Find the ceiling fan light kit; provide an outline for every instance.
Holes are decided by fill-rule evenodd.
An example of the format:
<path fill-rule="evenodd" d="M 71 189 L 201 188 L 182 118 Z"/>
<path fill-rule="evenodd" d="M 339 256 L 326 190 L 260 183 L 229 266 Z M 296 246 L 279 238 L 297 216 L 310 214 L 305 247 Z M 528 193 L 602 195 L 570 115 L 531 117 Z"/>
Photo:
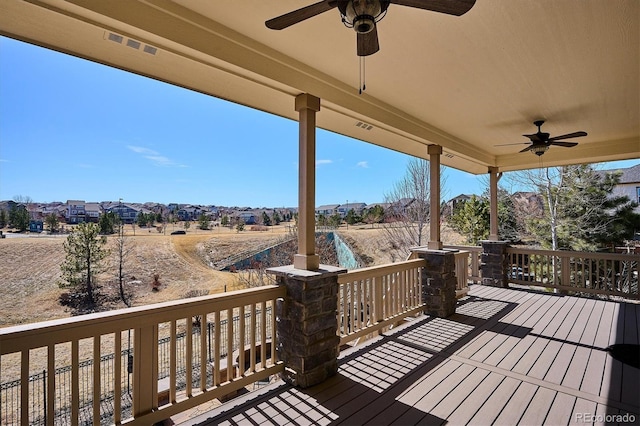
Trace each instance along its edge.
<path fill-rule="evenodd" d="M 385 15 L 390 1 L 368 0 L 352 0 L 347 2 L 339 2 L 338 6 L 344 25 L 348 28 L 353 28 L 359 34 L 366 34 L 372 31 L 376 25 Z"/>

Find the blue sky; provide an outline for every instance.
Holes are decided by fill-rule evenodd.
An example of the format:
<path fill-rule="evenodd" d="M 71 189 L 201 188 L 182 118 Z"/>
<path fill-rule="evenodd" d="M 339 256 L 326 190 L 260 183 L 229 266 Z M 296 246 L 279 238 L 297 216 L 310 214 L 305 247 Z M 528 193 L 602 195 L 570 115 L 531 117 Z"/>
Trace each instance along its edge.
<path fill-rule="evenodd" d="M 12 199 L 16 196 L 27 196 L 38 202 L 65 201 L 70 198 L 91 201 L 123 200 L 133 202 L 149 201 L 260 207 L 297 206 L 297 126 L 296 122 L 139 76 L 6 38 L 0 36 L 0 200 Z M 317 134 L 317 174 L 316 205 L 351 202 L 381 203 L 394 184 L 403 178 L 409 156 L 318 129 Z M 462 193 L 482 193 L 486 179 L 447 168 L 444 196 L 449 198 Z M 631 165 L 635 162 L 621 163 L 621 167 Z"/>

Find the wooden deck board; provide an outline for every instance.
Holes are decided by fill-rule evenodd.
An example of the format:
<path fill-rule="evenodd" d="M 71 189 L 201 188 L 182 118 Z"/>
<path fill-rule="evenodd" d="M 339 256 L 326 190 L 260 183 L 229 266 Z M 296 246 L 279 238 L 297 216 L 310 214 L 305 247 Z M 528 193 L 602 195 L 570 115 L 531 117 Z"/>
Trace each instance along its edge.
<path fill-rule="evenodd" d="M 350 349 L 340 356 L 338 374 L 321 384 L 304 390 L 288 386 L 268 387 L 257 396 L 247 395 L 183 424 L 196 425 L 230 424 L 237 425 L 274 424 L 280 425 L 395 424 L 583 424 L 576 417 L 577 413 L 608 414 L 629 411 L 638 416 L 640 409 L 638 399 L 638 370 L 612 358 L 604 349 L 612 342 L 637 342 L 638 305 L 523 292 L 518 290 L 472 286 L 469 297 L 462 300 L 458 314 L 446 319 L 418 318 L 358 347 Z"/>
<path fill-rule="evenodd" d="M 571 421 L 575 402 L 577 398 L 574 396 L 563 393 L 557 393 L 554 399 L 551 407 L 548 412 L 544 424 L 562 425 L 566 425 Z"/>
<path fill-rule="evenodd" d="M 584 327 L 584 323 L 580 324 L 576 321 L 581 312 L 585 304 L 586 299 L 576 298 L 572 298 L 569 300 L 576 300 L 569 310 L 561 320 L 560 325 L 556 331 L 553 335 L 553 337 L 562 340 L 566 340 L 571 332 L 575 328 L 579 328 L 581 333 Z"/>
<path fill-rule="evenodd" d="M 638 339 L 637 320 L 636 316 L 638 311 L 637 306 L 629 304 L 622 304 L 625 306 L 624 323 L 624 343 L 631 344 L 637 344 L 639 343 Z"/>
<path fill-rule="evenodd" d="M 578 341 L 579 343 L 590 346 L 594 346 L 599 326 L 606 303 L 606 302 L 598 300 L 599 301 L 594 301 L 594 305 L 590 315 L 588 319 L 585 323 L 585 329 L 582 335 Z"/>
<path fill-rule="evenodd" d="M 607 353 L 599 350 L 592 350 L 590 353 L 588 362 L 584 374 L 582 382 L 579 388 L 580 390 L 591 393 L 595 395 L 601 395 L 601 389 L 604 373 L 605 375 L 605 368 Z"/>
<path fill-rule="evenodd" d="M 545 419 L 552 405 L 553 401 L 556 396 L 557 392 L 547 388 L 542 387 L 538 387 L 536 392 L 520 420 L 520 423 L 524 425 L 540 425 L 544 424 Z"/>
<path fill-rule="evenodd" d="M 587 366 L 592 357 L 591 354 L 597 350 L 595 350 L 579 346 L 575 346 L 575 352 L 574 352 L 568 367 L 566 373 L 560 383 L 564 386 L 574 389 L 580 389 L 587 372 Z M 593 365 L 594 369 L 596 369 L 596 375 L 601 377 L 601 372 L 604 367 L 604 361 L 602 361 L 601 365 L 597 366 Z M 598 395 L 599 383 L 597 387 L 592 388 L 594 395 Z M 594 357 L 594 362 L 598 361 Z"/>
<path fill-rule="evenodd" d="M 585 299 L 585 302 L 580 312 L 575 320 L 575 326 L 571 330 L 567 336 L 566 339 L 567 341 L 580 343 L 588 328 L 589 320 L 591 319 L 593 311 L 595 307 L 596 301 L 592 299 Z"/>
<path fill-rule="evenodd" d="M 482 424 L 487 422 L 482 420 L 488 418 L 495 419 L 501 412 L 521 382 L 515 379 L 508 377 L 506 377 L 494 391 L 476 413 L 470 422 L 473 424 Z"/>
<path fill-rule="evenodd" d="M 519 424 L 521 418 L 524 414 L 530 402 L 533 398 L 539 386 L 524 382 L 521 382 L 520 384 L 494 422 L 499 425 L 514 425 Z"/>
<path fill-rule="evenodd" d="M 469 423 L 479 410 L 486 402 L 489 397 L 502 382 L 506 378 L 503 376 L 493 372 L 488 374 L 484 380 L 474 389 L 472 389 L 470 395 L 465 399 L 464 403 L 457 406 L 449 416 L 447 419 L 451 424 L 465 424 Z"/>

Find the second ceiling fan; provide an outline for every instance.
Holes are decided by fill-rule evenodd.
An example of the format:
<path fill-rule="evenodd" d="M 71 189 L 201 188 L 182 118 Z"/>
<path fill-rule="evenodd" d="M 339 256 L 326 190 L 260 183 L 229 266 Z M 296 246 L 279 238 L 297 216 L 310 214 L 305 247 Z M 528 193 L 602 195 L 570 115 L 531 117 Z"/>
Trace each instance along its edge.
<path fill-rule="evenodd" d="M 522 136 L 528 137 L 530 141 L 521 143 L 496 145 L 497 146 L 501 146 L 527 144 L 528 146 L 520 151 L 520 153 L 530 151 L 536 155 L 539 156 L 543 155 L 552 145 L 570 148 L 579 144 L 576 142 L 566 142 L 562 140 L 580 137 L 587 136 L 587 133 L 583 131 L 579 131 L 558 136 L 550 137 L 550 134 L 540 130 L 545 121 L 543 120 L 538 120 L 533 123 L 538 129 L 537 133 Z"/>
<path fill-rule="evenodd" d="M 390 4 L 395 4 L 457 16 L 461 16 L 472 8 L 476 0 L 325 0 L 293 11 L 264 22 L 269 29 L 280 30 L 335 8 L 339 10 L 344 25 L 355 30 L 357 34 L 357 56 L 367 56 L 376 53 L 379 49 L 379 45 L 376 25 L 385 15 Z"/>

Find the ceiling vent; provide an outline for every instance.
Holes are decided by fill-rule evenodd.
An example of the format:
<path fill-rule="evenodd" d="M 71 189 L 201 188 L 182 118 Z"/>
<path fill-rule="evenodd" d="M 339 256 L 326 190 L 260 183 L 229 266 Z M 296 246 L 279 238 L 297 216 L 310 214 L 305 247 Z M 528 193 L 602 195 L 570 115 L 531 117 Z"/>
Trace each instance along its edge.
<path fill-rule="evenodd" d="M 125 38 L 122 36 L 108 31 L 106 38 L 109 40 L 119 44 L 123 44 Z M 144 45 L 138 41 L 133 39 L 127 38 L 126 41 L 126 46 L 130 47 L 134 49 L 139 50 Z M 155 47 L 145 44 L 142 50 L 143 52 L 152 55 L 156 55 L 158 49 Z"/>
<path fill-rule="evenodd" d="M 127 46 L 135 49 L 139 49 L 141 45 L 141 43 L 137 41 L 130 39 L 128 39 L 127 42 Z"/>
<path fill-rule="evenodd" d="M 359 121 L 357 122 L 356 122 L 355 126 L 369 131 L 373 129 L 373 126 L 369 124 Z"/>
<path fill-rule="evenodd" d="M 122 44 L 121 43 L 123 42 L 123 37 L 119 35 L 113 33 L 109 33 L 108 38 L 111 41 Z"/>
<path fill-rule="evenodd" d="M 444 153 L 444 156 L 448 158 L 454 158 L 454 155 L 449 153 Z"/>

